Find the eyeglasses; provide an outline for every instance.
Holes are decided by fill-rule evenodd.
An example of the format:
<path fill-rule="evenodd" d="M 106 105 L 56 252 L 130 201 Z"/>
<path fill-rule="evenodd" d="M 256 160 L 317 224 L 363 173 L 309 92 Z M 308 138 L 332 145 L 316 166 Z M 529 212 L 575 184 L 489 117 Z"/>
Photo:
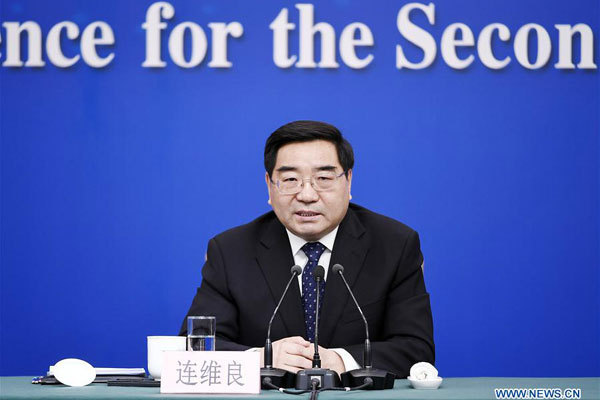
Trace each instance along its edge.
<path fill-rule="evenodd" d="M 280 193 L 286 195 L 296 194 L 301 192 L 305 181 L 309 181 L 314 190 L 319 192 L 331 190 L 335 187 L 337 180 L 345 174 L 345 171 L 338 175 L 332 171 L 322 171 L 308 178 L 303 178 L 298 174 L 294 172 L 285 172 L 281 174 L 280 178 L 275 181 L 270 180 L 277 188 Z"/>

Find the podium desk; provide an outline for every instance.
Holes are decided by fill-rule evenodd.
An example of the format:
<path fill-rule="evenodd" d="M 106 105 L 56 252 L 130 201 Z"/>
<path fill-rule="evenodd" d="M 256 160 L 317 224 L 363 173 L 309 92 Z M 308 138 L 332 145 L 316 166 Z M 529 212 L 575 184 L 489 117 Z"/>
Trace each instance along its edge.
<path fill-rule="evenodd" d="M 406 379 L 396 380 L 393 390 L 344 392 L 340 391 L 325 391 L 320 393 L 318 398 L 322 400 L 333 399 L 357 400 L 361 399 L 384 400 L 411 399 L 484 400 L 496 399 L 494 388 L 557 389 L 581 389 L 581 399 L 600 400 L 600 378 L 445 378 L 440 388 L 436 390 L 415 390 Z M 110 387 L 105 384 L 94 384 L 83 387 L 68 387 L 61 385 L 47 385 L 31 384 L 32 377 L 0 377 L 0 400 L 23 399 L 79 399 L 83 400 L 102 399 L 175 399 L 180 400 L 190 398 L 225 399 L 239 398 L 244 399 L 309 399 L 309 394 L 295 396 L 281 393 L 277 391 L 263 391 L 258 395 L 215 395 L 161 394 L 159 388 L 137 387 Z"/>

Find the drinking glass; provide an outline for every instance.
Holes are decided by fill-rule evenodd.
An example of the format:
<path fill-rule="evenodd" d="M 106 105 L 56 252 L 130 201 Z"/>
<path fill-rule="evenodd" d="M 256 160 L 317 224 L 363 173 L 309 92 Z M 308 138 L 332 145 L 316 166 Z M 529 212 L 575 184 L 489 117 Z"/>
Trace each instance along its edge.
<path fill-rule="evenodd" d="M 187 351 L 215 351 L 215 346 L 216 320 L 214 316 L 188 316 L 187 321 Z"/>

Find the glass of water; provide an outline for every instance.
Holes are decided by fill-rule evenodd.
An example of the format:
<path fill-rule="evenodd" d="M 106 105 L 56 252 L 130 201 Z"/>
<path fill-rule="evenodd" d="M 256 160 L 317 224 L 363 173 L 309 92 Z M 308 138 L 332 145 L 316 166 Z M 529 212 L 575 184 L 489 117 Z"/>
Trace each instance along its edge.
<path fill-rule="evenodd" d="M 215 346 L 216 320 L 214 316 L 188 316 L 187 321 L 187 351 L 215 351 Z"/>

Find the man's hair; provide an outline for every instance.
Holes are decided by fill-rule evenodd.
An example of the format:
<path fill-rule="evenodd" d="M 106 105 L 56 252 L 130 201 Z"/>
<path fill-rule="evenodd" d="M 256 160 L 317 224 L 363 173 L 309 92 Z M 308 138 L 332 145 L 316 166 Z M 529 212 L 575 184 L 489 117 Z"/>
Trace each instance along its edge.
<path fill-rule="evenodd" d="M 353 168 L 354 164 L 354 156 L 352 147 L 337 128 L 332 125 L 322 122 L 301 120 L 303 121 L 294 121 L 282 126 L 273 132 L 266 141 L 264 153 L 264 166 L 270 177 L 271 177 L 276 163 L 277 153 L 280 148 L 286 144 L 298 142 L 307 142 L 317 140 L 323 140 L 328 141 L 334 144 L 336 148 L 339 161 L 346 176 L 349 170 Z"/>

